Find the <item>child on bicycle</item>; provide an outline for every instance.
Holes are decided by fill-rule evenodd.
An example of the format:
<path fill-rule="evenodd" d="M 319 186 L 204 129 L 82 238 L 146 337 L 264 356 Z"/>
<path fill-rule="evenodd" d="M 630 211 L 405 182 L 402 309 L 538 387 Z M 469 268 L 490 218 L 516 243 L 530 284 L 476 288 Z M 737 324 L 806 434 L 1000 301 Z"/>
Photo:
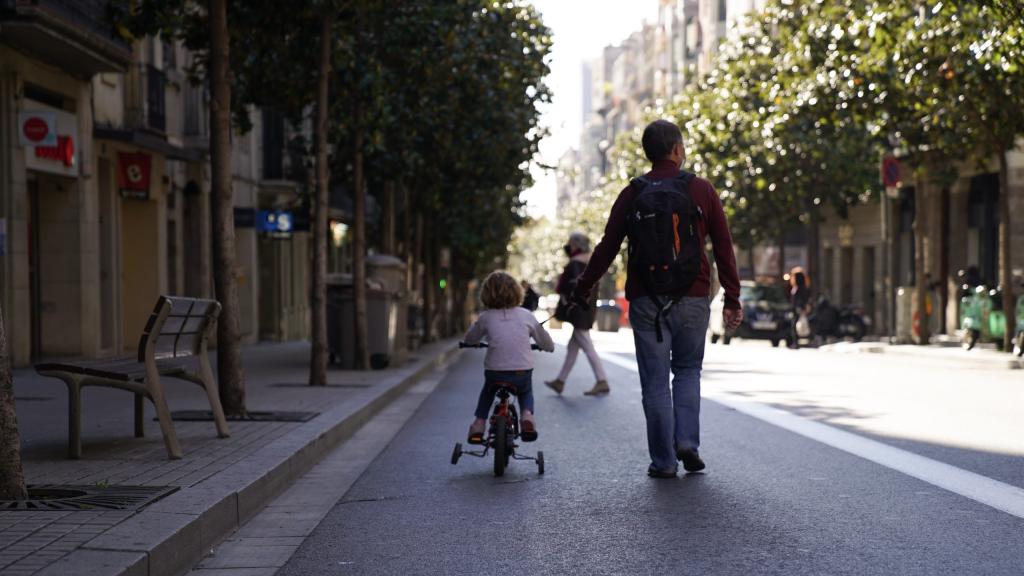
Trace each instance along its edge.
<path fill-rule="evenodd" d="M 480 394 L 475 413 L 476 417 L 469 429 L 468 442 L 474 444 L 482 444 L 488 415 L 497 391 L 497 382 L 514 385 L 522 415 L 520 436 L 524 442 L 533 442 L 538 435 L 534 418 L 534 398 L 532 390 L 532 378 L 531 337 L 543 351 L 554 352 L 554 344 L 550 336 L 531 313 L 521 306 L 523 299 L 523 289 L 511 275 L 497 270 L 486 277 L 481 288 L 481 299 L 486 309 L 468 330 L 464 339 L 467 344 L 479 344 L 485 337 L 488 345 L 484 363 L 485 371 L 485 382 Z"/>

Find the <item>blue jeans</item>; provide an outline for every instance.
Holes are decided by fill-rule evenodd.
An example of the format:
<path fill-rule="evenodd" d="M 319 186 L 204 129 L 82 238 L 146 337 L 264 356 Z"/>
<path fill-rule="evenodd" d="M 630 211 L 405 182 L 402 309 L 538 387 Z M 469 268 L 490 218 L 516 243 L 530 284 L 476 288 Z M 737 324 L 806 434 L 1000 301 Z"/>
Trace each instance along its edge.
<path fill-rule="evenodd" d="M 700 378 L 710 311 L 708 297 L 683 297 L 661 316 L 663 341 L 657 342 L 654 321 L 657 307 L 649 297 L 640 297 L 630 301 L 629 317 L 633 332 L 642 393 L 642 402 L 646 418 L 649 453 L 654 467 L 662 471 L 677 470 L 676 448 L 698 448 L 700 444 L 699 427 L 700 399 Z M 670 372 L 672 376 L 670 391 Z"/>
<path fill-rule="evenodd" d="M 534 411 L 534 398 L 532 390 L 532 369 L 530 370 L 508 371 L 499 371 L 485 370 L 485 383 L 481 391 L 475 413 L 476 418 L 487 419 L 498 389 L 497 383 L 501 382 L 514 385 L 521 411 Z"/>

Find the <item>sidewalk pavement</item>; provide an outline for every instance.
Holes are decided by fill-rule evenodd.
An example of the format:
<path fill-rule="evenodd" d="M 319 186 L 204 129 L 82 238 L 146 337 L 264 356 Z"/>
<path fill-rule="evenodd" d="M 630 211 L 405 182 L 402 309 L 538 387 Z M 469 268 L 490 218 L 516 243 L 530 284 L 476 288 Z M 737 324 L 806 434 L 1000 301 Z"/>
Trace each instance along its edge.
<path fill-rule="evenodd" d="M 306 422 L 230 421 L 231 438 L 219 439 L 212 421 L 174 421 L 184 454 L 181 460 L 169 460 L 151 404 L 147 403 L 146 438 L 133 438 L 133 395 L 120 390 L 90 387 L 83 392 L 82 460 L 67 460 L 67 390 L 62 381 L 38 376 L 31 370 L 15 370 L 14 383 L 26 478 L 29 485 L 124 486 L 177 487 L 176 491 L 139 510 L 0 510 L 0 573 L 6 575 L 137 575 L 170 576 L 183 573 L 202 559 L 211 548 L 245 522 L 331 450 L 407 390 L 430 369 L 448 361 L 457 350 L 454 339 L 428 345 L 412 353 L 406 365 L 368 373 L 328 369 L 328 387 L 307 387 L 309 348 L 307 343 L 257 344 L 243 350 L 248 410 L 253 411 L 308 411 L 320 414 Z M 165 388 L 171 410 L 209 410 L 203 389 L 187 382 L 166 379 Z"/>
<path fill-rule="evenodd" d="M 968 351 L 963 349 L 957 341 L 947 339 L 924 346 L 909 344 L 892 344 L 885 342 L 841 342 L 818 347 L 822 351 L 840 353 L 863 353 L 882 354 L 958 368 L 975 369 L 1024 369 L 1024 359 L 996 350 L 994 346 L 980 346 Z"/>

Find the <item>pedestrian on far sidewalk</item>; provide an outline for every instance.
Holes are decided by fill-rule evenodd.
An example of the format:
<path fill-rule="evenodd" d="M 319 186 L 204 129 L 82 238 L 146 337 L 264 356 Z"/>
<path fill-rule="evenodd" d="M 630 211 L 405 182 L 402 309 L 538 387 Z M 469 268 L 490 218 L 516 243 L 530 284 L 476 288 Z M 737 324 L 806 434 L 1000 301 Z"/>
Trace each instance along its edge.
<path fill-rule="evenodd" d="M 590 333 L 595 319 L 596 300 L 588 296 L 588 304 L 584 306 L 570 306 L 570 298 L 581 274 L 590 260 L 590 242 L 588 237 L 580 232 L 575 232 L 570 235 L 568 242 L 563 248 L 569 259 L 559 279 L 556 290 L 560 297 L 555 316 L 559 320 L 570 323 L 573 327 L 573 332 L 567 347 L 567 353 L 562 367 L 556 379 L 544 382 L 547 386 L 559 394 L 563 392 L 565 384 L 578 356 L 578 352 L 582 349 L 587 357 L 595 376 L 596 381 L 593 387 L 583 393 L 592 396 L 609 394 L 610 389 L 601 360 L 593 344 Z"/>
<path fill-rule="evenodd" d="M 626 297 L 630 302 L 629 317 L 633 330 L 651 462 L 647 474 L 658 479 L 676 477 L 678 459 L 688 473 L 706 468 L 699 454 L 700 381 L 709 316 L 710 267 L 704 248 L 706 237 L 711 239 L 719 280 L 725 291 L 724 324 L 729 331 L 739 326 L 743 316 L 739 298 L 740 288 L 731 236 L 720 199 L 710 182 L 680 169 L 685 156 L 680 129 L 670 121 L 658 120 L 645 127 L 641 144 L 653 168 L 624 189 L 614 203 L 603 236 L 570 297 L 576 307 L 587 307 L 592 289 L 619 252 L 623 239 L 629 237 Z"/>

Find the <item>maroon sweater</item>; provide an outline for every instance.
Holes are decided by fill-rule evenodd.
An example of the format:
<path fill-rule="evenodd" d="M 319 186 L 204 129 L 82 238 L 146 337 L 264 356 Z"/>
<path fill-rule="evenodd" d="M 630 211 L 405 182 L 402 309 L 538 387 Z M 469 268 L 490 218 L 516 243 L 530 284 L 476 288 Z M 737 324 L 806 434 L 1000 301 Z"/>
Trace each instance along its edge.
<path fill-rule="evenodd" d="M 699 234 L 701 238 L 711 237 L 720 282 L 725 290 L 725 308 L 736 309 L 741 308 L 739 300 L 740 286 L 731 236 L 721 202 L 714 188 L 707 180 L 697 177 L 692 180 L 689 189 L 693 202 L 702 209 L 703 215 L 699 222 Z M 606 271 L 619 252 L 627 231 L 627 217 L 633 203 L 635 192 L 630 184 L 622 191 L 613 205 L 604 233 L 578 283 L 574 295 L 582 297 L 589 294 L 595 284 Z M 695 297 L 708 297 L 710 292 L 710 266 L 706 254 L 702 253 L 700 273 L 686 296 Z M 679 172 L 680 167 L 668 159 L 654 163 L 652 170 L 645 175 L 650 180 L 660 180 L 675 177 Z M 632 300 L 646 295 L 646 290 L 640 281 L 627 276 L 625 290 L 627 299 Z"/>

